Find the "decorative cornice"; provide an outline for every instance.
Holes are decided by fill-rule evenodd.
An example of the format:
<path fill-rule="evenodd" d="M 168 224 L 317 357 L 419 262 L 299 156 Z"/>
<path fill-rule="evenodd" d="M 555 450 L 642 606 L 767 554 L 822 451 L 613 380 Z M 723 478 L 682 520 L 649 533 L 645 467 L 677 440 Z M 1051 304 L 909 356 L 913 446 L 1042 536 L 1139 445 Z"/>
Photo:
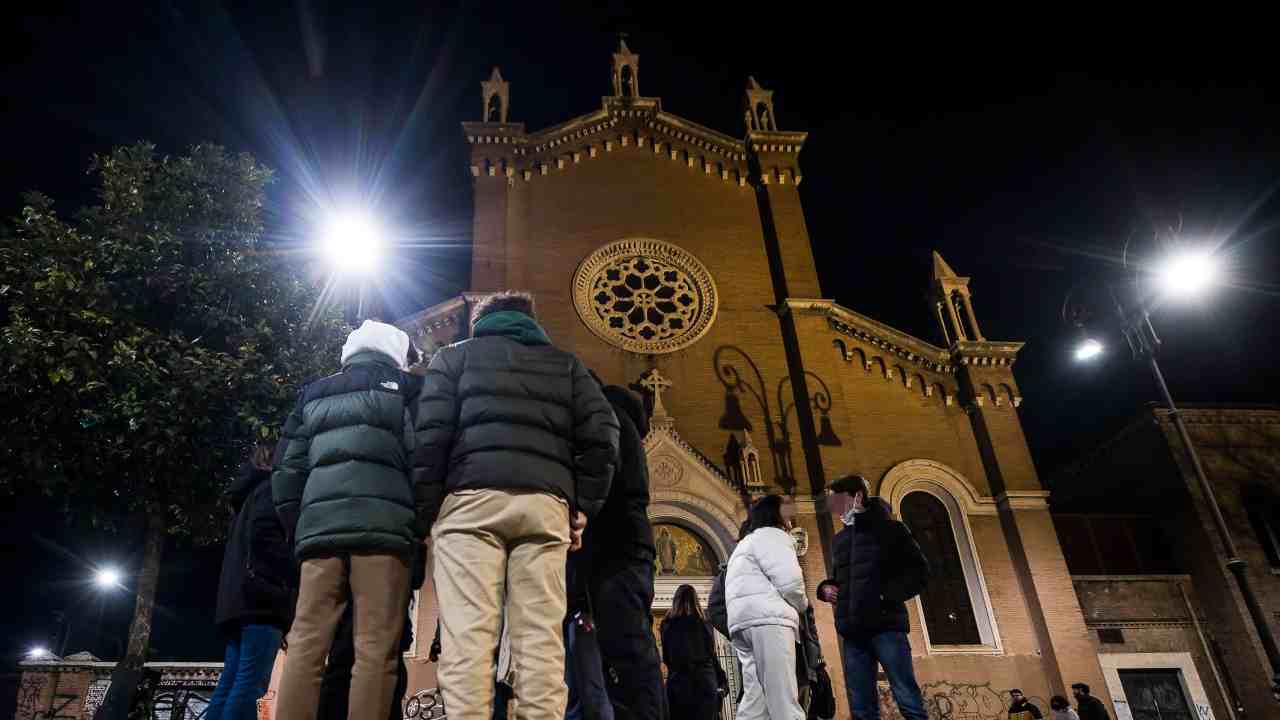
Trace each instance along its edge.
<path fill-rule="evenodd" d="M 1187 425 L 1269 425 L 1280 424 L 1280 408 L 1241 408 L 1219 407 L 1193 407 L 1179 406 L 1178 413 Z M 1166 407 L 1152 407 L 1151 412 L 1160 424 L 1172 424 L 1170 412 Z"/>
<path fill-rule="evenodd" d="M 934 372 L 948 374 L 954 373 L 950 352 L 828 300 L 799 299 L 789 300 L 778 310 L 798 314 L 825 315 L 831 328 L 837 332 L 857 339 L 872 346 L 885 350 L 892 355 Z M 846 361 L 852 357 L 846 352 Z"/>
<path fill-rule="evenodd" d="M 528 181 L 625 147 L 652 147 L 655 154 L 664 154 L 708 175 L 745 188 L 748 183 L 747 151 L 744 142 L 689 120 L 663 111 L 658 98 L 605 97 L 602 101 L 603 108 L 527 135 L 522 123 L 463 123 L 464 135 L 475 151 L 471 172 L 474 177 L 503 177 L 513 184 L 516 179 Z M 775 168 L 771 175 L 774 182 L 799 184 L 801 177 L 795 167 Z M 804 133 L 767 133 L 793 142 Z"/>
<path fill-rule="evenodd" d="M 648 453 L 655 449 L 665 437 L 694 458 L 704 468 L 718 479 L 727 487 L 732 488 L 732 483 L 726 474 L 717 466 L 683 439 L 675 428 L 673 423 L 665 423 L 653 426 L 643 440 L 644 451 Z"/>
<path fill-rule="evenodd" d="M 951 355 L 959 365 L 983 366 L 1012 366 L 1016 359 L 1016 355 L 1025 344 L 1021 342 L 999 341 L 957 341 L 950 350 Z"/>
<path fill-rule="evenodd" d="M 747 144 L 754 153 L 775 153 L 798 154 L 807 138 L 807 132 L 760 131 L 752 130 L 747 133 Z"/>
<path fill-rule="evenodd" d="M 461 315 L 465 315 L 467 311 L 468 299 L 465 295 L 459 295 L 429 307 L 414 314 L 397 320 L 392 324 L 411 335 L 422 333 L 429 335 L 442 328 L 457 325 L 466 320 L 459 319 Z"/>
<path fill-rule="evenodd" d="M 464 134 L 469 144 L 492 144 L 521 145 L 526 142 L 525 127 L 523 123 L 504 123 L 462 122 Z"/>
<path fill-rule="evenodd" d="M 997 505 L 1010 510 L 1048 510 L 1048 502 L 1049 492 L 1042 490 L 1011 490 L 999 494 L 995 498 Z"/>

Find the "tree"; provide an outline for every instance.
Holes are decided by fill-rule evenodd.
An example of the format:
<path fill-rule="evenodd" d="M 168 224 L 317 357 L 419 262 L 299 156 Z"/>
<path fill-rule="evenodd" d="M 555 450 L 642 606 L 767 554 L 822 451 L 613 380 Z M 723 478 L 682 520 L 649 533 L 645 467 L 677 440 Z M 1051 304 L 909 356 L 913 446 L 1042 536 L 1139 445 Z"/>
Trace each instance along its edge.
<path fill-rule="evenodd" d="M 302 280 L 289 257 L 266 247 L 262 239 L 265 190 L 273 174 L 247 154 L 231 155 L 214 145 L 197 145 L 183 156 L 162 156 L 146 143 L 118 148 L 92 160 L 89 173 L 97 179 L 97 203 L 68 220 L 58 215 L 50 198 L 30 193 L 21 216 L 0 243 L 0 455 L 4 468 L 0 488 L 12 492 L 32 490 L 70 499 L 99 518 L 140 515 L 145 529 L 143 562 L 136 585 L 136 606 L 122 667 L 137 670 L 145 660 L 157 577 L 166 534 L 187 533 L 205 539 L 221 533 L 225 515 L 217 510 L 224 484 L 255 440 L 274 438 L 302 382 L 334 370 L 346 328 L 339 311 L 318 306 L 318 289 Z"/>

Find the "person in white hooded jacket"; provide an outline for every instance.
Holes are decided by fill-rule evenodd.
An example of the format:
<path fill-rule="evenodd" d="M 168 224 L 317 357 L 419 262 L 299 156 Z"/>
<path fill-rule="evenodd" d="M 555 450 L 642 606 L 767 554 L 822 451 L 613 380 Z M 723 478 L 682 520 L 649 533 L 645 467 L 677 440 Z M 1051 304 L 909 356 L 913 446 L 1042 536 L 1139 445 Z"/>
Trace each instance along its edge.
<path fill-rule="evenodd" d="M 751 533 L 739 542 L 728 563 L 725 590 L 730 636 L 743 670 L 744 693 L 736 715 L 737 720 L 803 720 L 805 714 L 800 704 L 796 670 L 796 646 L 801 620 L 808 604 L 804 581 L 792 538 L 786 529 L 781 510 L 781 496 L 769 495 L 757 501 L 750 510 Z"/>

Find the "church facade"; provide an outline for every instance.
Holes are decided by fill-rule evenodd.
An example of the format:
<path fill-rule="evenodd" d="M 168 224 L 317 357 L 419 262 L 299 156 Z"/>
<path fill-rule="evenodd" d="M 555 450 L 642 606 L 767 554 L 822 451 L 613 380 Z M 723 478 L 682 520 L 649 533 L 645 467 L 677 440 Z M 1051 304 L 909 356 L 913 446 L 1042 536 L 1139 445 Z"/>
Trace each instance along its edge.
<path fill-rule="evenodd" d="M 833 302 L 820 286 L 798 191 L 806 133 L 781 129 L 770 92 L 749 79 L 744 97 L 744 133 L 734 137 L 664 110 L 660 98 L 641 93 L 640 58 L 622 42 L 612 58 L 612 92 L 597 110 L 546 129 L 528 130 L 509 103 L 509 84 L 497 70 L 482 84 L 482 120 L 463 124 L 475 194 L 470 291 L 398 322 L 427 352 L 468 335 L 470 308 L 487 293 L 514 288 L 534 293 L 540 320 L 555 343 L 576 353 L 607 382 L 630 386 L 645 397 L 654 428 L 645 441 L 651 476 L 651 514 L 659 542 L 655 613 L 661 615 L 678 583 L 689 582 L 706 594 L 715 568 L 728 559 L 750 499 L 768 491 L 785 494 L 810 594 L 828 573 L 830 540 L 841 523 L 825 509 L 825 484 L 846 473 L 860 472 L 911 528 L 935 567 L 929 590 L 910 605 L 917 671 L 935 716 L 1003 718 L 1011 688 L 1020 688 L 1041 706 L 1079 680 L 1101 689 L 1106 685 L 1019 421 L 1021 397 L 1013 371 L 1021 343 L 986 339 L 965 278 L 934 254 L 931 285 L 943 346 L 921 340 Z M 418 640 L 410 666 L 414 690 L 434 688 L 433 667 L 424 661 L 437 610 L 429 586 L 418 604 Z M 839 646 L 828 604 L 816 602 L 816 613 L 843 717 L 849 716 L 843 693 Z"/>

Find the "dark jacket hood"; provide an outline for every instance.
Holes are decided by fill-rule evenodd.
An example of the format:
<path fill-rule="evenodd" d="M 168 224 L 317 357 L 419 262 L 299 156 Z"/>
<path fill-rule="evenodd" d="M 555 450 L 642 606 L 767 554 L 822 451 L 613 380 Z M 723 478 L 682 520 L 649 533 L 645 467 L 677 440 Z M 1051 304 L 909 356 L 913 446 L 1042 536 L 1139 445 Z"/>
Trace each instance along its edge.
<path fill-rule="evenodd" d="M 620 410 L 626 413 L 635 425 L 642 441 L 649 431 L 649 422 L 642 403 L 636 395 L 625 388 L 615 385 L 607 385 L 602 387 L 603 394 L 616 411 Z"/>
<path fill-rule="evenodd" d="M 238 511 L 251 492 L 261 483 L 269 480 L 271 476 L 271 471 L 258 469 L 251 463 L 244 463 L 237 474 L 228 486 L 225 492 L 233 507 Z"/>

